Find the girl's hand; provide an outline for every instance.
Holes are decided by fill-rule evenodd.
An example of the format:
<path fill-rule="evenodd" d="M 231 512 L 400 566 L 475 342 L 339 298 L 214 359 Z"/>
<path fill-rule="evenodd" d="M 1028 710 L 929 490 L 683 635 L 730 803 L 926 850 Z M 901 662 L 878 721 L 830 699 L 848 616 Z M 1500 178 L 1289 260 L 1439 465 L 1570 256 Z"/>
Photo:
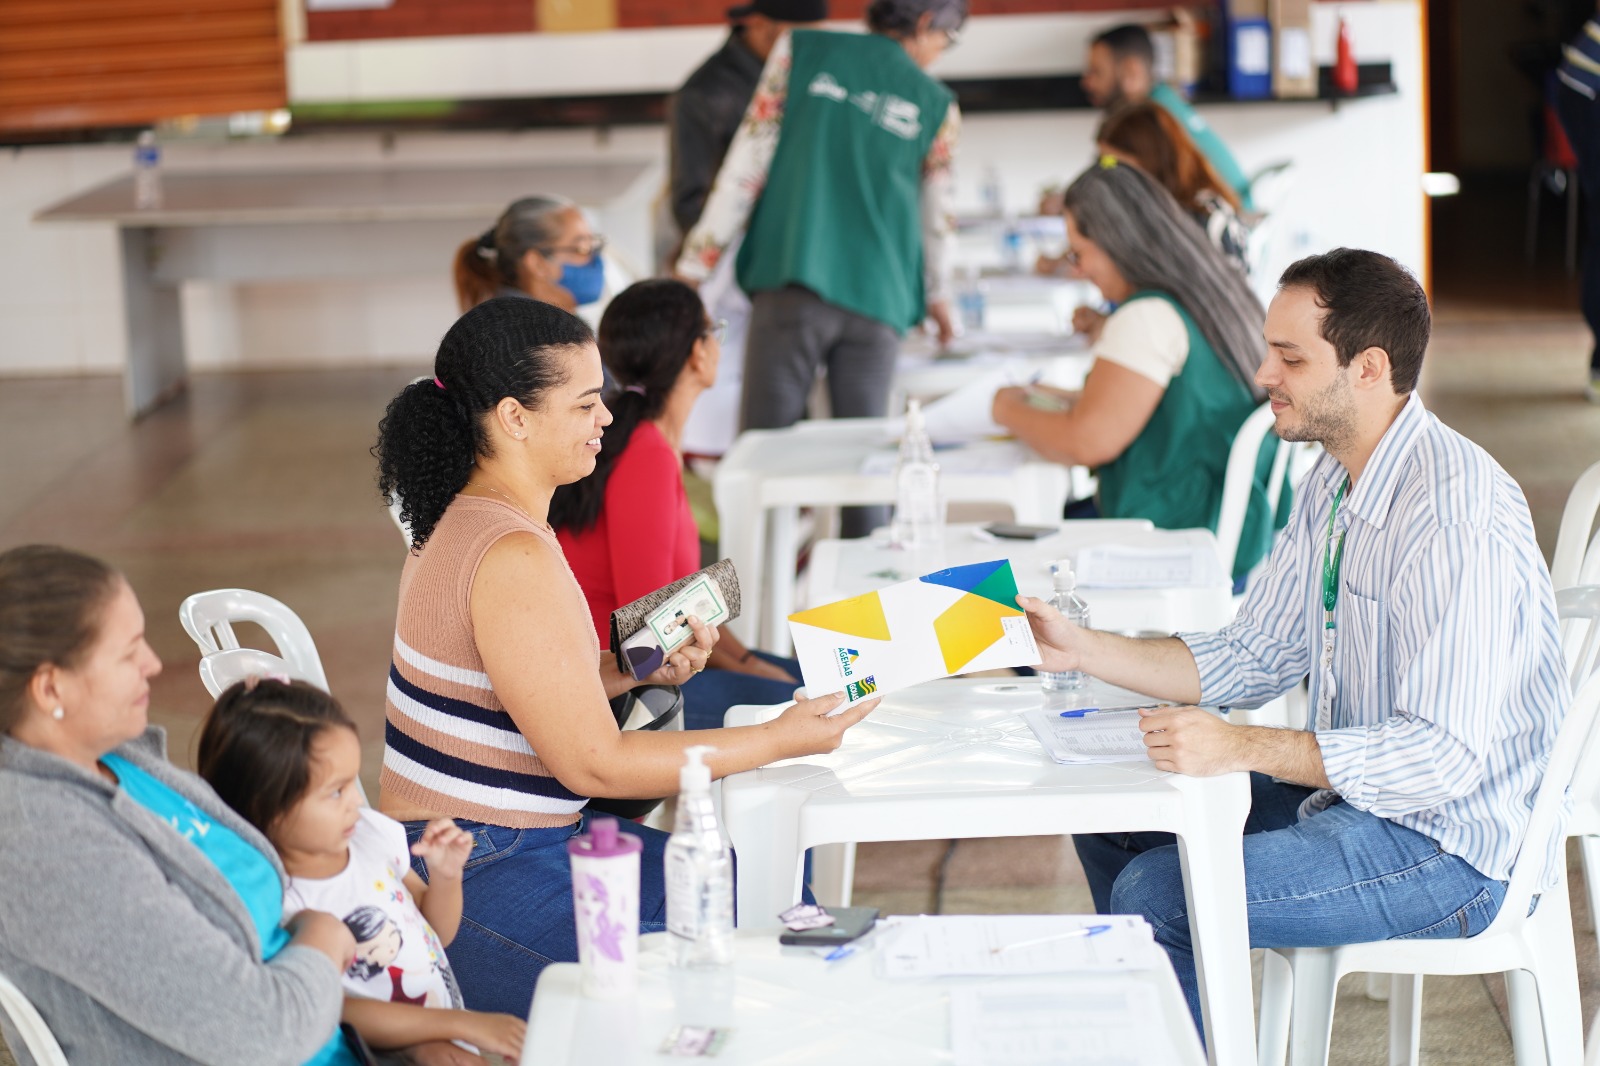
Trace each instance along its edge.
<path fill-rule="evenodd" d="M 764 728 L 777 728 L 786 731 L 790 757 L 830 753 L 838 748 L 847 729 L 866 717 L 881 701 L 876 698 L 870 699 L 829 717 L 830 713 L 836 711 L 846 703 L 845 694 L 840 692 L 812 699 L 799 698 L 802 694 L 797 691 L 797 701 Z"/>
<path fill-rule="evenodd" d="M 526 1032 L 526 1024 L 522 1019 L 506 1014 L 464 1011 L 466 1024 L 461 1038 L 485 1051 L 491 1052 L 515 1062 L 520 1059 Z"/>
<path fill-rule="evenodd" d="M 291 935 L 293 944 L 312 948 L 325 954 L 334 964 L 341 975 L 347 970 L 355 955 L 357 945 L 352 933 L 342 920 L 326 912 L 304 908 L 287 919 L 283 926 Z"/>
<path fill-rule="evenodd" d="M 430 878 L 441 876 L 459 879 L 473 846 L 473 836 L 460 828 L 449 818 L 439 818 L 430 822 L 417 842 L 411 846 L 410 852 L 426 861 Z"/>
<path fill-rule="evenodd" d="M 705 668 L 707 660 L 720 635 L 716 627 L 707 625 L 691 614 L 685 620 L 695 635 L 692 640 L 682 645 L 668 656 L 665 663 L 654 672 L 641 680 L 639 684 L 652 685 L 681 685 Z"/>

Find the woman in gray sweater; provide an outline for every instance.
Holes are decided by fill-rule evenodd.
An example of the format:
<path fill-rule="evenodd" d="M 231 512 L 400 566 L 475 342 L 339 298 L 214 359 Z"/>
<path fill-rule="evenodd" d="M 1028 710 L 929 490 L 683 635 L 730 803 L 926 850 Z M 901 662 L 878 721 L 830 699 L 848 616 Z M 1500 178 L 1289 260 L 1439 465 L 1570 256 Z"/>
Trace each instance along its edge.
<path fill-rule="evenodd" d="M 176 769 L 166 760 L 164 731 L 148 725 L 149 681 L 161 667 L 144 637 L 142 612 L 125 578 L 97 560 L 60 548 L 32 546 L 0 553 L 0 970 L 23 990 L 40 1012 L 74 1066 L 145 1064 L 353 1064 L 358 1061 L 337 1032 L 342 1002 L 340 976 L 355 952 L 352 934 L 332 915 L 305 910 L 282 921 L 283 870 L 269 843 L 226 806 L 199 777 Z"/>

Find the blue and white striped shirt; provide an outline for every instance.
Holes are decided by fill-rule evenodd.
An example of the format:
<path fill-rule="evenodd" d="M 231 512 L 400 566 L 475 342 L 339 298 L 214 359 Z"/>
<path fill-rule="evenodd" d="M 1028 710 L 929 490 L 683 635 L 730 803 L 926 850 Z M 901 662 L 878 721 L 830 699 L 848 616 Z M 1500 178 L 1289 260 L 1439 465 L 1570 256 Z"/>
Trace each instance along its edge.
<path fill-rule="evenodd" d="M 1323 809 L 1338 795 L 1354 806 L 1421 832 L 1489 877 L 1508 880 L 1527 826 L 1536 791 L 1570 700 L 1551 582 L 1521 489 L 1481 448 L 1437 421 L 1413 392 L 1339 508 L 1335 530 L 1346 532 L 1331 661 L 1333 692 L 1327 707 L 1321 654 L 1325 638 L 1322 569 L 1330 509 L 1347 471 L 1325 454 L 1309 473 L 1291 518 L 1232 624 L 1214 634 L 1180 634 L 1195 656 L 1205 704 L 1250 706 L 1265 702 L 1310 673 L 1311 720 L 1331 788 L 1308 798 L 1301 817 Z M 1543 886 L 1553 884 L 1562 854 L 1559 838 L 1535 844 L 1546 852 Z"/>

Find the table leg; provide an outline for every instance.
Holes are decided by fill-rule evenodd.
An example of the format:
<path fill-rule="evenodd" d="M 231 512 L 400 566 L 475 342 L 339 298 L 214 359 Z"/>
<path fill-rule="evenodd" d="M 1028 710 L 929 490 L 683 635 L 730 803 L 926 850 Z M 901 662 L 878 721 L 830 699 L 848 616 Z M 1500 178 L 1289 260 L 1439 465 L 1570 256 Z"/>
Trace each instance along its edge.
<path fill-rule="evenodd" d="M 1186 805 L 1184 831 L 1178 835 L 1208 1053 L 1212 1066 L 1255 1062 L 1254 1013 L 1241 833 L 1251 803 L 1247 775 L 1234 773 L 1227 782 L 1204 782 L 1210 787 L 1184 788 Z M 1186 779 L 1175 777 L 1181 788 Z"/>
<path fill-rule="evenodd" d="M 778 914 L 799 900 L 803 852 L 799 845 L 800 808 L 805 804 L 805 794 L 780 782 L 765 783 L 723 781 L 722 809 L 724 824 L 736 857 L 736 912 L 738 928 L 779 927 Z"/>
<path fill-rule="evenodd" d="M 770 508 L 769 529 L 769 548 L 765 564 L 770 590 L 765 603 L 766 609 L 758 646 L 780 656 L 788 656 L 793 651 L 787 624 L 787 618 L 794 608 L 795 570 L 799 550 L 798 537 L 799 509 L 792 506 Z"/>
<path fill-rule="evenodd" d="M 719 518 L 719 556 L 732 560 L 740 582 L 742 601 L 740 617 L 728 623 L 728 629 L 749 646 L 761 648 L 758 639 L 765 599 L 764 587 L 767 523 L 765 510 L 753 504 L 748 479 L 737 476 L 724 476 L 719 473 L 714 482 L 714 496 Z"/>
<path fill-rule="evenodd" d="M 126 362 L 125 371 L 125 407 L 130 418 L 136 418 L 161 405 L 180 391 L 187 375 L 178 287 L 158 280 L 158 262 L 161 252 L 161 231 L 149 228 L 124 227 L 119 229 L 125 313 Z"/>

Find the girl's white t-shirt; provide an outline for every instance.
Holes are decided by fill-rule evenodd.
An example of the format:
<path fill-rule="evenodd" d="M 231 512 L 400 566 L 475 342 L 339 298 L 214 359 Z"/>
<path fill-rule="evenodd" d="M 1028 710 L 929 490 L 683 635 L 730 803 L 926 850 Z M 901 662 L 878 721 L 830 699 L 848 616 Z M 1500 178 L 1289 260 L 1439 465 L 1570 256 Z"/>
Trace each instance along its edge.
<path fill-rule="evenodd" d="M 410 852 L 402 824 L 370 808 L 363 808 L 349 847 L 349 862 L 342 872 L 328 879 L 290 878 L 284 908 L 286 915 L 307 907 L 336 915 L 349 927 L 357 940 L 357 956 L 342 978 L 346 993 L 378 1000 L 412 1003 L 429 1007 L 460 1008 L 463 1002 L 442 945 L 403 883 L 410 868 Z"/>

